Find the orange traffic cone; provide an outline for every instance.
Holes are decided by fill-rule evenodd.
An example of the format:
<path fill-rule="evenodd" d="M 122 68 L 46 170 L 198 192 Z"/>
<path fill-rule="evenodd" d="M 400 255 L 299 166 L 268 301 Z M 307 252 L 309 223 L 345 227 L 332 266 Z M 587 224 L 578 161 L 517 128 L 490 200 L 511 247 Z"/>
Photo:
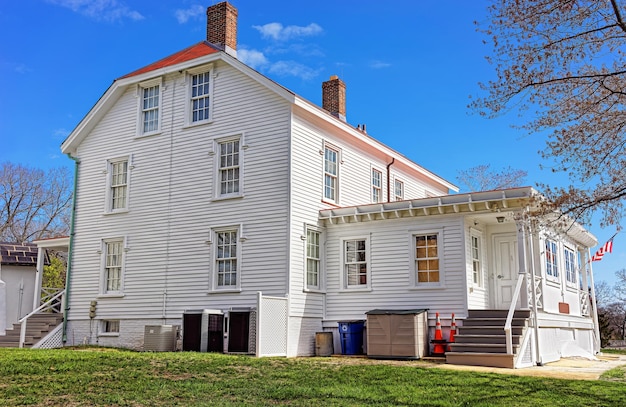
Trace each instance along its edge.
<path fill-rule="evenodd" d="M 451 318 L 451 323 L 449 339 L 448 343 L 453 343 L 455 342 L 456 330 L 455 315 L 456 314 L 452 313 Z M 448 350 L 450 350 L 450 346 L 448 344 Z"/>
<path fill-rule="evenodd" d="M 434 344 L 433 349 L 433 356 L 443 356 L 445 353 L 445 348 L 444 344 L 447 343 L 443 339 L 440 320 L 439 314 L 437 311 L 436 316 L 436 320 L 435 337 L 432 343 Z"/>
<path fill-rule="evenodd" d="M 437 311 L 436 316 L 436 323 L 435 336 L 435 340 L 443 340 L 441 326 L 439 314 Z"/>

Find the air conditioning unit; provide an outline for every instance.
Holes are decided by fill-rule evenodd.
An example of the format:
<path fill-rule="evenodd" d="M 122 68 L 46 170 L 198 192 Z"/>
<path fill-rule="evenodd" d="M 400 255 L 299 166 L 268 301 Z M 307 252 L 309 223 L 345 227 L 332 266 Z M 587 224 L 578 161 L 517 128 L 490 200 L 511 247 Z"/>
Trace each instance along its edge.
<path fill-rule="evenodd" d="M 178 326 L 174 325 L 146 325 L 144 333 L 144 351 L 164 352 L 169 351 L 176 351 L 176 343 Z"/>

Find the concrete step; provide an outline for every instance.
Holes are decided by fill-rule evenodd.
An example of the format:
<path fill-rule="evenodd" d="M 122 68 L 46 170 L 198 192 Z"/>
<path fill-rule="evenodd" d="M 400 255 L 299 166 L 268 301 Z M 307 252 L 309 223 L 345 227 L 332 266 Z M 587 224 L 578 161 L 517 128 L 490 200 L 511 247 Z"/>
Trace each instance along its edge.
<path fill-rule="evenodd" d="M 446 363 L 458 365 L 481 366 L 485 366 L 507 368 L 513 369 L 515 361 L 514 355 L 490 353 L 476 353 L 454 352 L 446 352 Z"/>

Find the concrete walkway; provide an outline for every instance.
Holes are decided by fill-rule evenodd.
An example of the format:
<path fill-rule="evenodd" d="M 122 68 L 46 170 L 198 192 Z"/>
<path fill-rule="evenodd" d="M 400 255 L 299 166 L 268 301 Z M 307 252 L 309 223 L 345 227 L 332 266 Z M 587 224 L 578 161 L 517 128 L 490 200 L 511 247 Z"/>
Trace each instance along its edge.
<path fill-rule="evenodd" d="M 626 366 L 626 355 L 619 355 L 607 354 L 597 356 L 597 360 L 592 360 L 577 357 L 565 358 L 555 362 L 548 363 L 543 366 L 536 366 L 520 369 L 510 369 L 474 366 L 467 366 L 444 364 L 439 364 L 434 367 L 443 369 L 498 373 L 503 374 L 526 376 L 547 377 L 564 379 L 587 380 L 597 380 L 606 371 L 619 366 Z"/>

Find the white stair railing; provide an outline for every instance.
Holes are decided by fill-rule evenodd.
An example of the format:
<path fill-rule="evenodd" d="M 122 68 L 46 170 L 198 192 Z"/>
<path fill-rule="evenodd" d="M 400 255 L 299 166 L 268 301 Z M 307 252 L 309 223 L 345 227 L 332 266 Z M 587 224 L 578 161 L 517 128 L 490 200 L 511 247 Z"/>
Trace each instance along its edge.
<path fill-rule="evenodd" d="M 47 301 L 31 312 L 19 320 L 21 330 L 20 333 L 19 348 L 23 348 L 25 340 L 27 322 L 30 317 L 35 314 L 44 311 L 52 310 L 58 313 L 59 304 L 62 304 L 62 298 L 66 290 L 62 290 L 52 297 Z"/>
<path fill-rule="evenodd" d="M 512 355 L 513 353 L 511 327 L 512 329 L 512 320 L 514 315 L 521 290 L 525 276 L 525 274 L 519 273 L 517 282 L 511 302 L 506 321 L 504 329 L 505 333 L 507 354 Z"/>

